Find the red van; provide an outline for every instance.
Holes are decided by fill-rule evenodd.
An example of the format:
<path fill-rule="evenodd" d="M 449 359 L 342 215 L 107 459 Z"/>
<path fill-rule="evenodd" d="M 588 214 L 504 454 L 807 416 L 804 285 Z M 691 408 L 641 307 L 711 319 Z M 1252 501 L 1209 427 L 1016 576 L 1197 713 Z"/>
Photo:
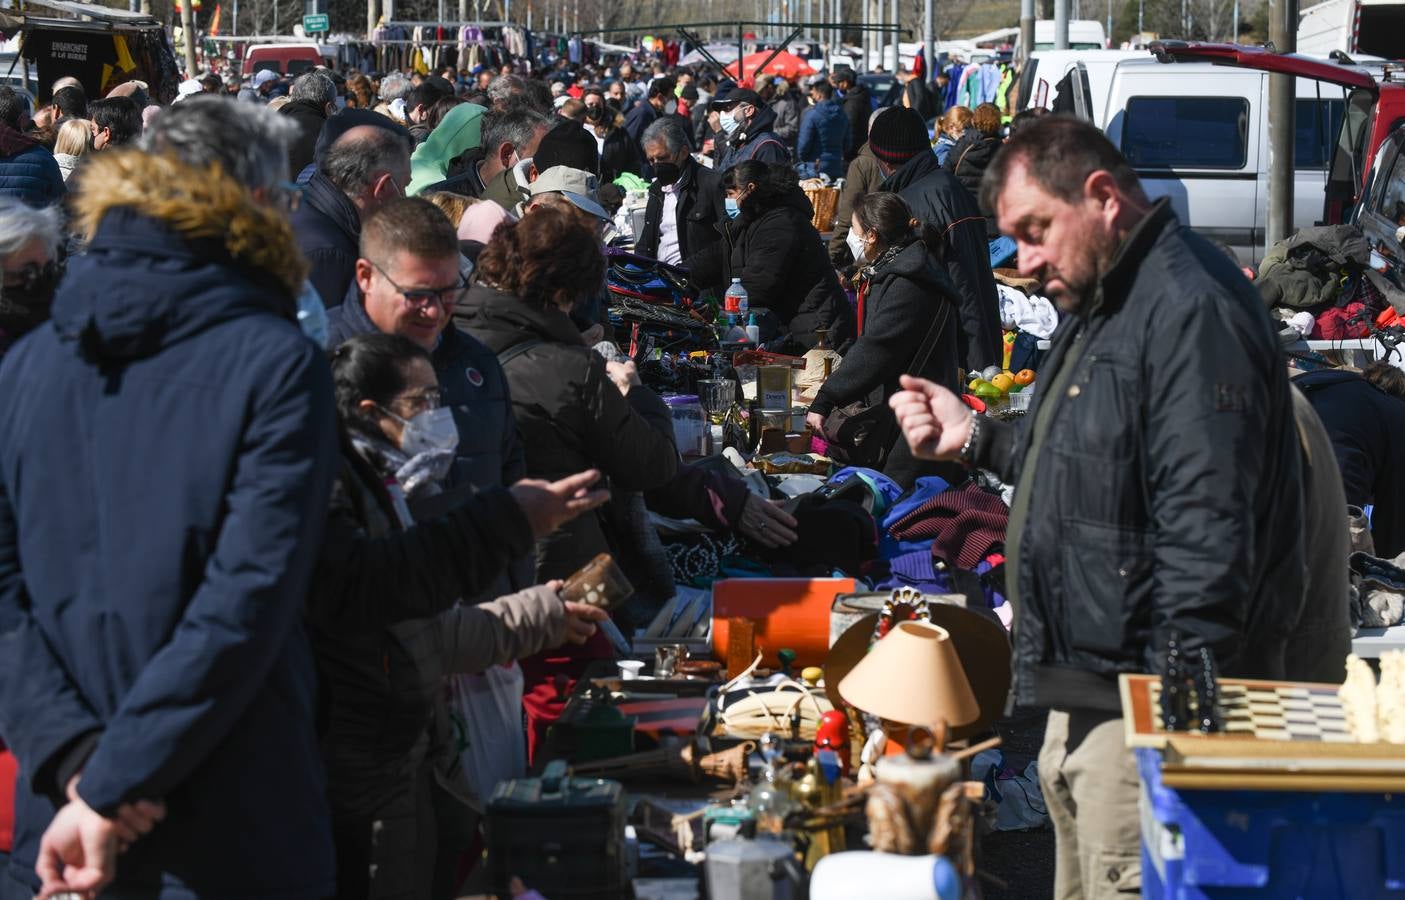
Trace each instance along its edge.
<path fill-rule="evenodd" d="M 267 69 L 285 77 L 293 77 L 325 63 L 315 44 L 261 44 L 248 46 L 243 63 L 243 75 L 246 79 L 261 70 Z"/>

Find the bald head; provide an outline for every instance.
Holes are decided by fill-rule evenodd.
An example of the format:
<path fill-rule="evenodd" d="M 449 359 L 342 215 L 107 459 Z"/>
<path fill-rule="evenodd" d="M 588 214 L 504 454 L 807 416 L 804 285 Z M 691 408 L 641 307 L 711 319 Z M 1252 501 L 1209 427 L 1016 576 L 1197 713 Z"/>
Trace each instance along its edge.
<path fill-rule="evenodd" d="M 392 130 L 370 125 L 359 125 L 348 130 L 333 142 L 322 158 L 320 170 L 360 209 L 363 220 L 387 201 L 401 196 L 410 179 L 410 150 L 406 139 Z"/>

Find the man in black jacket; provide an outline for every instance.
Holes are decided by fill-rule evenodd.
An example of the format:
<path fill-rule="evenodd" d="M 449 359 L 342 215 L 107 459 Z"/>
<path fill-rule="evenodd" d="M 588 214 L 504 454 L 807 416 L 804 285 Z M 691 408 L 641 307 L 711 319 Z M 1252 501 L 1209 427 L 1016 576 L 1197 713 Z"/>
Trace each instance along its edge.
<path fill-rule="evenodd" d="M 674 117 L 658 120 L 645 131 L 643 143 L 648 160 L 655 172 L 655 179 L 650 187 L 643 231 L 638 237 L 636 252 L 676 266 L 693 253 L 721 239 L 717 225 L 725 216 L 719 175 L 693 161 L 684 127 Z"/>
<path fill-rule="evenodd" d="M 673 116 L 677 109 L 677 101 L 674 95 L 675 82 L 668 78 L 658 78 L 649 85 L 646 99 L 627 112 L 623 126 L 633 142 L 640 159 L 645 158 L 641 142 L 646 129 L 661 116 Z M 644 178 L 652 178 L 653 172 L 645 165 Z"/>
<path fill-rule="evenodd" d="M 867 89 L 857 78 L 852 68 L 840 66 L 834 69 L 830 78 L 831 85 L 838 90 L 843 99 L 843 110 L 850 124 L 851 138 L 845 157 L 846 165 L 854 159 L 868 139 L 869 129 L 869 119 L 872 114 L 873 108 L 871 97 Z"/>
<path fill-rule="evenodd" d="M 946 235 L 945 268 L 957 290 L 962 322 L 962 335 L 957 348 L 963 369 L 976 371 L 1003 361 L 998 295 L 990 265 L 986 226 L 975 199 L 949 172 L 943 171 L 931 150 L 925 125 L 915 110 L 893 107 L 875 120 L 867 141 L 885 179 L 880 190 L 900 194 L 915 217 Z"/>
<path fill-rule="evenodd" d="M 303 74 L 294 81 L 290 91 L 290 102 L 280 109 L 278 113 L 291 119 L 298 125 L 299 133 L 289 148 L 289 173 L 295 177 L 313 162 L 317 141 L 322 130 L 329 117 L 336 112 L 336 88 L 330 77 L 319 71 L 311 71 Z"/>
<path fill-rule="evenodd" d="M 1405 550 L 1405 401 L 1386 393 L 1357 373 L 1324 369 L 1296 375 L 1293 381 L 1313 406 L 1330 436 L 1348 503 L 1362 508 L 1372 504 L 1371 529 L 1376 556 L 1391 560 Z"/>
<path fill-rule="evenodd" d="M 352 109 L 341 112 L 330 119 L 319 140 L 315 172 L 306 185 L 300 206 L 291 217 L 299 248 L 310 265 L 309 279 L 328 308 L 341 303 L 353 283 L 362 221 L 389 200 L 400 197 L 410 178 L 409 133 L 401 126 L 373 111 Z"/>
<path fill-rule="evenodd" d="M 1225 675 L 1281 678 L 1288 633 L 1302 610 L 1303 496 L 1292 402 L 1274 327 L 1255 289 L 1220 250 L 1179 223 L 1165 200 L 1151 205 L 1127 162 L 1095 126 L 1071 118 L 1049 117 L 1016 134 L 988 171 L 982 189 L 1004 232 L 1017 240 L 1021 275 L 1037 278 L 1066 314 L 1042 368 L 1032 411 L 1016 426 L 976 417 L 948 390 L 910 377 L 892 403 L 912 451 L 923 458 L 956 459 L 994 471 L 1015 489 L 1007 536 L 1007 593 L 1018 616 L 1014 631 L 1017 700 L 1052 707 L 1039 767 L 1042 788 L 1059 839 L 1054 897 L 1109 897 L 1139 886 L 1138 775 L 1124 740 L 1117 683 L 1119 673 L 1160 672 L 1172 638 L 1187 655 L 1208 648 Z"/>

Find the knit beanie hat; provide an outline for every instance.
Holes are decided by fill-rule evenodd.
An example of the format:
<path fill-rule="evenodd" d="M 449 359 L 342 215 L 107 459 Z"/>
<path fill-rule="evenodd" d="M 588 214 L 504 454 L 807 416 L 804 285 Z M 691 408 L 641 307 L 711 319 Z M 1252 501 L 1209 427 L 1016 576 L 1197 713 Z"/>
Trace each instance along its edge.
<path fill-rule="evenodd" d="M 896 108 L 888 110 L 873 123 L 869 138 L 869 146 L 875 157 L 879 160 L 890 165 L 902 165 L 920 153 L 930 150 L 930 139 L 925 125 L 918 111 L 907 108 Z"/>

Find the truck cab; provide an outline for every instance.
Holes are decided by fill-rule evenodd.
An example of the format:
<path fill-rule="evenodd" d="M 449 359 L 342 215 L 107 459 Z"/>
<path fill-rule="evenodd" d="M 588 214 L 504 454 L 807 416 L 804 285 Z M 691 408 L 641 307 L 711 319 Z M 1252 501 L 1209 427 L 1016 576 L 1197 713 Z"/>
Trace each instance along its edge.
<path fill-rule="evenodd" d="M 260 44 L 249 46 L 245 53 L 242 70 L 245 79 L 264 69 L 273 71 L 281 77 L 294 77 L 325 63 L 317 46 L 313 44 Z"/>

